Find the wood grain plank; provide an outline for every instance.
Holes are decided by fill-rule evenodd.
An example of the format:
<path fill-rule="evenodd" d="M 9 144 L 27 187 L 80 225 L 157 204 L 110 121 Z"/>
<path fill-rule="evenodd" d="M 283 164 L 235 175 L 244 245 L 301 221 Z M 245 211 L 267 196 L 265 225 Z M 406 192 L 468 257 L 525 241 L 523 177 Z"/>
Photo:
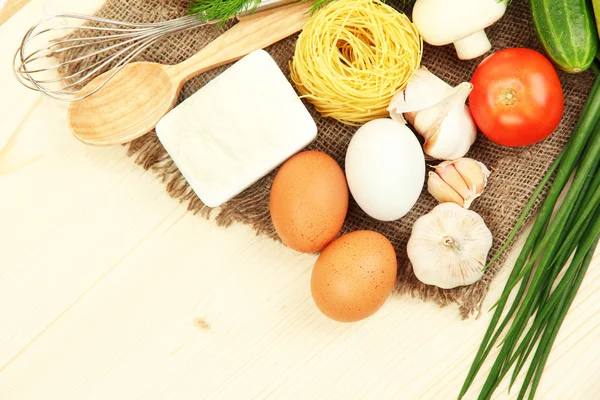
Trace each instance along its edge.
<path fill-rule="evenodd" d="M 48 16 L 48 0 L 29 0 L 23 3 L 23 8 L 14 14 L 4 24 L 0 24 L 0 86 L 2 90 L 0 96 L 0 121 L 2 121 L 2 129 L 0 129 L 0 152 L 10 138 L 26 118 L 29 111 L 39 99 L 40 95 L 34 91 L 25 89 L 15 78 L 13 72 L 13 61 L 15 53 L 21 44 L 23 37 L 31 25 L 43 18 Z M 54 11 L 67 10 L 75 13 L 90 14 L 101 4 L 103 0 L 88 0 L 84 1 L 74 0 L 59 0 L 51 2 L 51 7 Z"/>
<path fill-rule="evenodd" d="M 31 0 L 0 0 L 0 25 L 1 25 L 8 20 L 17 12 L 27 4 Z"/>
<path fill-rule="evenodd" d="M 124 157 L 125 148 L 87 148 L 72 138 L 66 128 L 64 107 L 43 100 L 25 119 L 13 118 L 18 127 L 45 136 L 51 145 L 42 159 L 12 175 L 0 176 L 0 378 L 0 400 L 130 399 L 362 399 L 366 398 L 444 400 L 455 399 L 490 317 L 487 313 L 478 320 L 461 321 L 454 306 L 443 309 L 406 297 L 392 297 L 380 312 L 368 320 L 354 324 L 339 324 L 322 317 L 311 301 L 309 283 L 314 256 L 299 255 L 270 240 L 256 237 L 249 228 L 236 225 L 227 230 L 186 212 L 185 207 L 167 196 L 160 182 Z M 553 350 L 537 398 L 545 400 L 594 400 L 600 398 L 600 316 L 600 256 L 598 252 Z M 0 42 L 15 37 L 39 16 L 41 0 L 33 1 L 0 29 Z M 19 106 L 20 87 L 0 93 L 0 110 L 27 113 L 30 109 Z M 506 268 L 494 283 L 485 305 L 489 308 L 501 290 L 509 272 Z M 61 0 L 60 4 L 76 12 L 78 7 L 93 7 L 92 2 Z M 512 399 L 505 381 L 494 399 Z M 0 69 L 0 83 L 9 82 L 9 69 Z M 475 383 L 475 388 L 482 384 L 482 376 Z M 475 399 L 475 390 L 466 398 Z"/>

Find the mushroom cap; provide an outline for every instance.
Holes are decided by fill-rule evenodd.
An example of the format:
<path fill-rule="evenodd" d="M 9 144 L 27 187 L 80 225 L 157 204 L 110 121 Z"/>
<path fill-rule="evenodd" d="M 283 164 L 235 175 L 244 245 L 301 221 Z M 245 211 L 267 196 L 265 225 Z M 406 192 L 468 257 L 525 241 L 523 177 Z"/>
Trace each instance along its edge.
<path fill-rule="evenodd" d="M 440 46 L 452 43 L 469 36 L 490 26 L 502 17 L 506 10 L 506 2 L 495 0 L 417 0 L 413 9 L 412 19 L 423 39 L 431 45 Z"/>

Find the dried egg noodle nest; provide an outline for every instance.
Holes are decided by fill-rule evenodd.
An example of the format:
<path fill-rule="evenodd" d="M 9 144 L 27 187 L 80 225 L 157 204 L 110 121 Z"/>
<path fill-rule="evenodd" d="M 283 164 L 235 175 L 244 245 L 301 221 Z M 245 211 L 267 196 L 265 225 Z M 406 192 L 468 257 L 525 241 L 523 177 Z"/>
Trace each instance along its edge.
<path fill-rule="evenodd" d="M 330 3 L 317 12 L 309 21 L 298 38 L 293 59 L 290 66 L 291 78 L 301 95 L 313 104 L 321 114 L 351 125 L 359 125 L 374 119 L 388 116 L 387 108 L 393 96 L 403 89 L 421 62 L 423 43 L 417 30 L 407 16 L 376 0 L 338 0 Z"/>

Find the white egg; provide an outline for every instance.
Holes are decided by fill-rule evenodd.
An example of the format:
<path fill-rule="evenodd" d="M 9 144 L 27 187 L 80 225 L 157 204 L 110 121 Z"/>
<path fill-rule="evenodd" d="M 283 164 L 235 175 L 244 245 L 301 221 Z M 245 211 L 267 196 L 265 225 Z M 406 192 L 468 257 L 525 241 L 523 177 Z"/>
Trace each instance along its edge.
<path fill-rule="evenodd" d="M 382 221 L 392 221 L 401 218 L 407 214 L 417 201 L 422 190 L 425 178 L 425 161 L 423 152 L 419 142 L 412 131 L 404 125 L 390 119 L 379 119 L 368 122 L 359 129 L 353 137 L 348 147 L 345 162 L 345 170 L 350 192 L 358 204 L 369 216 Z"/>

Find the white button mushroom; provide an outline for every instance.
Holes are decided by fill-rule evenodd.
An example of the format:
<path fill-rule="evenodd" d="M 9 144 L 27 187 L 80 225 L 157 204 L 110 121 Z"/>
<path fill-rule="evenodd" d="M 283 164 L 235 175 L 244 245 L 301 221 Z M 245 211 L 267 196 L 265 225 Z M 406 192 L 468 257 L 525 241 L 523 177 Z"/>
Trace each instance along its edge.
<path fill-rule="evenodd" d="M 484 30 L 502 17 L 506 10 L 506 2 L 499 0 L 417 0 L 413 10 L 413 22 L 426 42 L 437 47 L 453 43 L 456 49 L 459 58 L 465 60 L 476 58 L 491 50 L 491 45 Z"/>

